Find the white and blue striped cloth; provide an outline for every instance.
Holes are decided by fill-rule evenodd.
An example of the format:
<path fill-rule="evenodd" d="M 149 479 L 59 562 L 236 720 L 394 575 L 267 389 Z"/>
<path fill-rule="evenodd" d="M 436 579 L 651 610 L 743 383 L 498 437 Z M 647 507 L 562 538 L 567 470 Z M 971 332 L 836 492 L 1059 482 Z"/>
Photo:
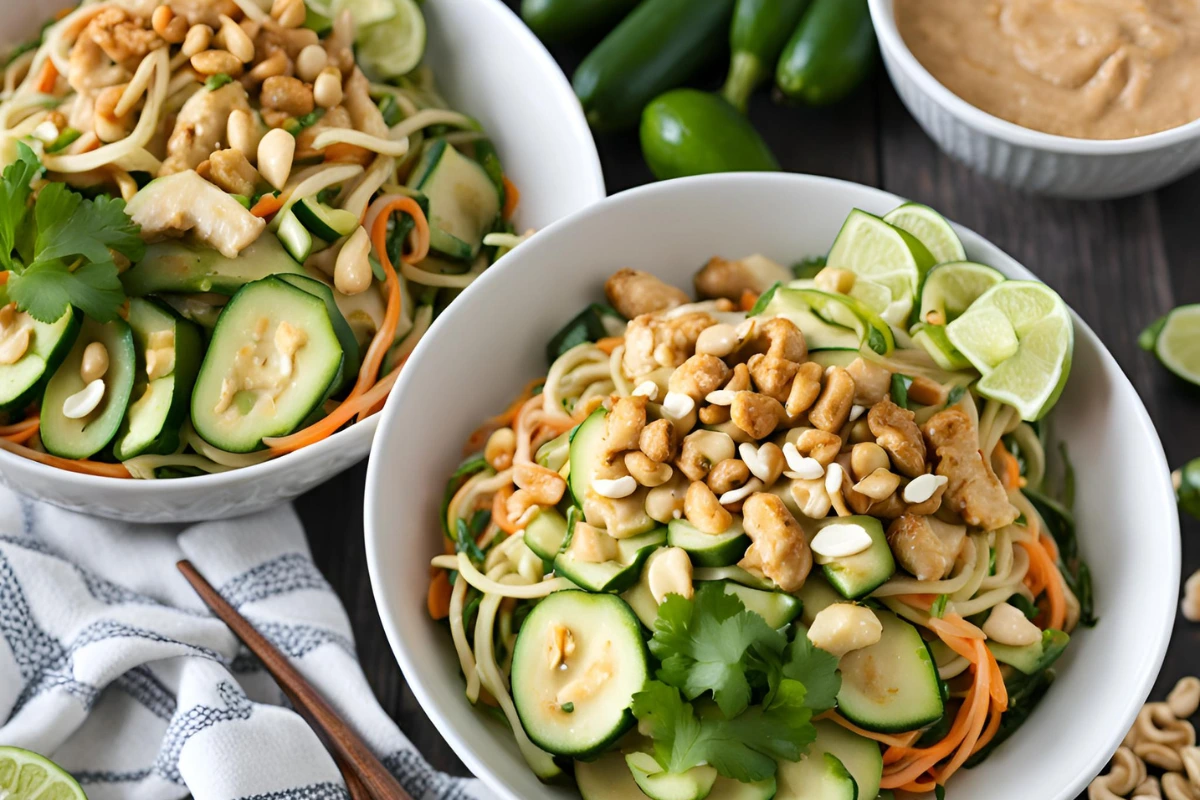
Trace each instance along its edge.
<path fill-rule="evenodd" d="M 237 520 L 182 526 L 136 526 L 100 520 L 27 501 L 0 488 L 0 744 L 20 746 L 49 756 L 77 777 L 91 799 L 174 800 L 192 795 L 199 800 L 339 800 L 349 797 L 334 762 L 304 721 L 290 708 L 272 679 L 220 621 L 211 616 L 174 566 L 179 558 L 189 558 L 221 594 L 277 646 L 355 728 L 416 800 L 482 800 L 492 796 L 478 781 L 458 779 L 433 770 L 376 702 L 355 657 L 349 621 L 335 594 L 312 563 L 300 523 L 289 507 Z"/>

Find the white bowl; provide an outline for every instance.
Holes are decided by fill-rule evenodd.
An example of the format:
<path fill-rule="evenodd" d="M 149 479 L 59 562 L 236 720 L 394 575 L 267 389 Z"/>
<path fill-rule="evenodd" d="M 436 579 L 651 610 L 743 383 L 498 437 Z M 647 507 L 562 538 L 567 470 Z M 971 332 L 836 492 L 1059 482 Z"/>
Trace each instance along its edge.
<path fill-rule="evenodd" d="M 619 267 L 645 268 L 689 290 L 694 271 L 715 253 L 730 257 L 760 252 L 785 264 L 827 249 L 850 208 L 882 213 L 901 202 L 895 195 L 850 183 L 801 175 L 742 173 L 669 181 L 618 194 L 551 227 L 509 255 L 506 270 L 485 275 L 437 323 L 437 336 L 419 344 L 386 407 L 369 464 L 365 504 L 366 550 L 377 605 L 392 648 L 419 702 L 466 765 L 507 800 L 567 800 L 571 790 L 542 785 L 525 766 L 508 730 L 468 704 L 448 631 L 428 618 L 425 601 L 429 558 L 443 551 L 437 511 L 446 480 L 461 458 L 463 443 L 480 421 L 504 408 L 530 378 L 545 374 L 544 343 L 582 307 L 602 296 L 604 279 Z M 1117 747 L 1147 695 L 1161 664 L 1173 621 L 1180 566 L 1179 529 L 1166 461 L 1152 424 L 1133 387 L 1093 332 L 1078 317 L 1073 371 L 1053 418 L 1055 434 L 1069 443 L 1078 478 L 1077 512 L 1081 547 L 1092 568 L 1099 625 L 1078 632 L 1061 663 L 1059 678 L 1025 727 L 981 766 L 954 776 L 950 794 L 975 800 L 1068 800 L 1075 797 Z M 1032 278 L 1030 273 L 977 234 L 959 228 L 969 257 L 992 265 L 1012 277 Z"/>
<path fill-rule="evenodd" d="M 1177 179 L 1200 166 L 1200 120 L 1154 134 L 1121 140 L 1091 140 L 1052 135 L 1016 125 L 975 107 L 946 88 L 923 67 L 904 43 L 895 21 L 894 0 L 869 0 L 870 10 L 886 69 L 903 103 L 929 135 L 945 152 L 984 174 L 1020 189 L 1063 197 L 1097 199 L 1121 197 L 1153 189 Z"/>
<path fill-rule="evenodd" d="M 427 63 L 432 67 L 440 90 L 455 107 L 480 119 L 497 146 L 506 171 L 522 194 L 516 217 L 517 227 L 539 229 L 606 196 L 599 159 L 584 116 L 565 76 L 539 41 L 500 0 L 438 0 L 423 6 L 428 28 Z M 220 474 L 151 482 L 115 480 L 57 470 L 0 450 L 0 482 L 36 500 L 100 516 L 136 522 L 197 521 L 244 515 L 292 499 L 366 457 L 379 420 L 370 418 L 319 443 L 261 465 Z M 17 41 L 36 31 L 52 9 L 42 2 L 5 2 L 8 19 L 3 35 Z M 519 87 L 521 102 L 514 102 L 513 87 Z"/>

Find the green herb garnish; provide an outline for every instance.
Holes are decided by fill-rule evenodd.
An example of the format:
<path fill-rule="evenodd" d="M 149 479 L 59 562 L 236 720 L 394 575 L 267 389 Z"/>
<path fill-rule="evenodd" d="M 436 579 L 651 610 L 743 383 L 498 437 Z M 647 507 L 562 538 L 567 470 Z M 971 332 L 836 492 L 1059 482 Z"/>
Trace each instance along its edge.
<path fill-rule="evenodd" d="M 204 87 L 210 91 L 214 91 L 233 81 L 233 77 L 226 73 L 218 73 L 209 76 L 204 82 Z"/>

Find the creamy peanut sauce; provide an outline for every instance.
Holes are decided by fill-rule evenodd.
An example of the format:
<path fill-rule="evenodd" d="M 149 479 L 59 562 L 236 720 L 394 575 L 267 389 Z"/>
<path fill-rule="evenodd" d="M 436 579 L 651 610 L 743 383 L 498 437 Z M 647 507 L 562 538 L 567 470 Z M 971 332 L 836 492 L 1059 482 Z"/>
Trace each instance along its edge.
<path fill-rule="evenodd" d="M 1174 128 L 1200 117 L 1200 0 L 895 0 L 895 14 L 900 34 L 916 58 L 937 80 L 966 101 L 987 112 L 1027 128 L 1077 138 L 1119 140 Z"/>

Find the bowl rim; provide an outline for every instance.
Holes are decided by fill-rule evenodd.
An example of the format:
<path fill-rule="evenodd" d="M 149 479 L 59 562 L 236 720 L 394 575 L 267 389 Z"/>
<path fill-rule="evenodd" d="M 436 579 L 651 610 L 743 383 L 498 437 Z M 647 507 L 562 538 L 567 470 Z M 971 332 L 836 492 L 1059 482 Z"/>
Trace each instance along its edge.
<path fill-rule="evenodd" d="M 371 458 L 368 463 L 363 512 L 365 551 L 372 592 L 384 632 L 410 689 L 424 712 L 470 771 L 506 800 L 524 800 L 487 767 L 483 758 L 472 751 L 449 718 L 443 715 L 439 707 L 443 699 L 428 688 L 422 678 L 425 658 L 409 650 L 400 632 L 397 616 L 389 606 L 381 550 L 385 519 L 379 509 L 386 484 L 381 459 Z M 1167 514 L 1167 554 L 1172 570 L 1163 588 L 1164 608 L 1158 609 L 1151 657 L 1142 661 L 1138 673 L 1128 677 L 1127 685 L 1134 687 L 1120 711 L 1120 724 L 1104 738 L 1107 744 L 1092 755 L 1069 787 L 1048 800 L 1073 800 L 1101 770 L 1118 747 L 1152 689 L 1162 667 L 1173 630 L 1181 570 L 1180 524 L 1177 514 Z M 743 181 L 769 183 L 803 182 L 818 191 L 831 186 L 846 186 L 870 190 L 902 203 L 905 199 L 879 188 L 833 178 L 795 173 L 755 172 L 702 175 L 649 184 L 622 191 L 557 221 L 542 231 L 549 242 L 556 230 L 568 228 L 635 197 L 669 195 L 675 192 L 719 193 L 724 183 Z M 1097 344 L 1097 356 L 1119 387 L 1133 398 L 1136 411 L 1135 425 L 1140 435 L 1150 443 L 1160 495 L 1155 502 L 1173 507 L 1174 497 L 1167 458 L 1160 438 L 1139 393 L 1101 339 L 1075 311 L 1068 306 L 1074 324 Z M 403 377 L 390 395 L 380 417 L 380 432 L 372 444 L 372 453 L 387 446 L 390 430 L 400 415 L 399 406 L 408 388 Z M 952 222 L 958 233 L 995 249 L 1015 266 L 1021 279 L 1041 280 L 992 241 L 964 226 Z M 410 357 L 416 364 L 435 357 L 432 340 L 420 342 Z M 474 295 L 484 294 L 502 276 L 486 275 L 469 288 Z M 541 247 L 536 236 L 524 247 Z M 443 324 L 448 315 L 444 315 L 434 325 Z"/>
<path fill-rule="evenodd" d="M 916 58 L 899 33 L 894 14 L 894 0 L 868 0 L 873 25 L 882 50 L 893 59 L 895 64 L 920 87 L 922 93 L 964 123 L 987 135 L 1013 144 L 1048 152 L 1084 156 L 1112 156 L 1140 154 L 1168 148 L 1200 137 L 1200 118 L 1166 130 L 1134 137 L 1118 139 L 1087 139 L 1047 133 L 1010 122 L 981 109 L 954 93 L 934 77 Z"/>
<path fill-rule="evenodd" d="M 304 460 L 338 448 L 358 449 L 372 442 L 382 414 L 377 413 L 316 443 L 255 465 L 200 475 L 164 480 L 130 480 L 74 472 L 38 462 L 0 448 L 0 472 L 21 471 L 37 480 L 57 480 L 77 491 L 114 489 L 138 496 L 142 493 L 156 495 L 183 495 L 194 491 L 221 490 L 235 484 L 285 471 Z M 580 169 L 581 177 L 586 172 L 594 197 L 602 200 L 607 192 L 598 150 L 567 77 L 544 45 L 502 0 L 475 0 L 493 8 L 516 46 L 530 52 L 558 96 L 559 106 L 566 111 L 566 130 L 575 138 L 590 145 L 588 163 Z M 484 274 L 496 270 L 494 263 Z"/>

